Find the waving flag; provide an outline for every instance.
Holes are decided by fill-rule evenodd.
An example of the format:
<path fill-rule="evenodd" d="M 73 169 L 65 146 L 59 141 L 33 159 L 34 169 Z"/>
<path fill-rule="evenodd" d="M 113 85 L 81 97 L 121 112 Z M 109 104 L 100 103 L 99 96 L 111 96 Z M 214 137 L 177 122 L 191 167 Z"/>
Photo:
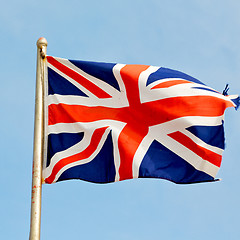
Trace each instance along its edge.
<path fill-rule="evenodd" d="M 69 60 L 47 56 L 48 74 L 46 96 L 45 100 L 47 120 L 46 127 L 47 152 L 43 170 L 44 183 L 50 183 L 70 179 L 79 179 L 99 183 L 106 183 L 135 178 L 162 178 L 178 183 L 188 183 L 214 181 L 220 166 L 224 147 L 224 133 L 223 126 L 224 112 L 227 107 L 239 107 L 239 96 L 226 96 L 216 91 L 194 78 L 181 72 L 165 68 L 142 65 L 129 65 L 91 62 Z"/>

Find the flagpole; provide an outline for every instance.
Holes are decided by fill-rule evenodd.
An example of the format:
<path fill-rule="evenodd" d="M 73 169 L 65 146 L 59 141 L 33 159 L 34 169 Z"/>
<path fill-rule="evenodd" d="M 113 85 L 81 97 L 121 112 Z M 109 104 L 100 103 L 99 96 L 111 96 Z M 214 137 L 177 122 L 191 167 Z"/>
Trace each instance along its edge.
<path fill-rule="evenodd" d="M 46 52 L 47 44 L 47 40 L 44 38 L 39 38 L 37 42 L 37 60 L 36 83 L 35 108 L 34 138 L 33 160 L 32 179 L 32 187 L 31 210 L 31 216 L 30 233 L 29 240 L 40 240 L 40 235 L 41 213 L 41 203 L 42 181 L 42 170 L 43 152 L 44 130 L 44 118 L 43 114 L 44 110 L 43 96 L 44 90 L 44 75 Z"/>

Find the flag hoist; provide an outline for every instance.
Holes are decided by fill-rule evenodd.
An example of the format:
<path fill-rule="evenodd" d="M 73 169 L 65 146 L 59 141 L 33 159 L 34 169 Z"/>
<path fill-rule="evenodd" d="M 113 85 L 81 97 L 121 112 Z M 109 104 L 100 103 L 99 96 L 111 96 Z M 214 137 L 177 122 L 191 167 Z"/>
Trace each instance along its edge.
<path fill-rule="evenodd" d="M 40 238 L 41 209 L 41 203 L 42 181 L 42 170 L 43 152 L 44 130 L 44 102 L 43 98 L 44 92 L 44 78 L 45 72 L 46 58 L 47 40 L 44 38 L 39 38 L 37 42 L 37 59 L 36 82 L 35 109 L 34 137 L 33 161 L 32 178 L 32 187 L 31 210 L 31 216 L 30 235 L 29 240 L 39 240 Z"/>

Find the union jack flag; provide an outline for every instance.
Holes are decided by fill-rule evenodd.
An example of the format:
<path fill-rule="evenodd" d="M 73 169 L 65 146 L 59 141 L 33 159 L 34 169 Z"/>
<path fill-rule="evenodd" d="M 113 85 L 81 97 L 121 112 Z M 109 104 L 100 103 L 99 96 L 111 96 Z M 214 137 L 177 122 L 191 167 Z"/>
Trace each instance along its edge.
<path fill-rule="evenodd" d="M 47 56 L 47 75 L 45 104 L 46 108 L 46 141 L 47 149 L 43 169 L 43 177 L 45 184 L 70 179 L 78 179 L 98 183 L 106 183 L 135 178 L 158 178 L 165 179 L 178 183 L 190 183 L 210 181 L 214 181 L 220 166 L 224 147 L 224 132 L 223 128 L 224 112 L 227 107 L 236 107 L 240 104 L 238 96 L 225 96 L 192 77 L 181 72 L 161 67 L 141 65 L 128 65 L 69 60 Z"/>

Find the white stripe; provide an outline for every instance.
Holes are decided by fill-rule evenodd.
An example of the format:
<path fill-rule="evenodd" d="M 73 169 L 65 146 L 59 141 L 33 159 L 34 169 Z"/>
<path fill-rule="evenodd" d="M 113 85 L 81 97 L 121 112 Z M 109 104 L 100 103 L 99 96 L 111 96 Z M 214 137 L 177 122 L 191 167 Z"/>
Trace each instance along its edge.
<path fill-rule="evenodd" d="M 121 72 L 120 74 L 122 68 L 126 66 L 126 64 L 116 64 L 113 68 L 113 72 L 114 76 L 117 80 L 121 91 L 127 92 L 126 91 L 125 86 L 121 76 Z"/>
<path fill-rule="evenodd" d="M 84 131 L 87 135 L 88 133 L 88 131 L 92 132 L 92 129 L 94 129 L 106 127 L 110 127 L 110 129 L 112 129 L 118 132 L 119 131 L 124 127 L 126 123 L 121 122 L 113 120 L 98 120 L 100 121 L 88 122 L 84 123 L 80 122 L 68 123 L 58 123 L 54 125 L 49 125 L 48 128 L 48 134 L 53 134 L 69 132 L 70 133 L 75 133 L 82 132 Z"/>
<path fill-rule="evenodd" d="M 123 81 L 121 75 L 121 69 L 127 65 L 124 64 L 116 64 L 113 68 L 113 73 L 115 77 L 118 82 L 120 89 L 121 95 L 122 96 L 118 95 L 118 99 L 117 99 L 119 103 L 120 104 L 124 106 L 129 106 L 128 99 L 126 93 L 126 89 Z"/>
<path fill-rule="evenodd" d="M 48 134 L 52 134 L 65 133 L 77 133 L 82 132 L 86 130 L 86 128 L 83 123 L 77 122 L 73 122 L 75 123 L 58 123 L 54 125 L 49 125 L 47 131 Z M 90 131 L 92 131 L 91 129 Z"/>
<path fill-rule="evenodd" d="M 147 136 L 145 136 L 138 148 L 134 156 L 133 161 L 132 168 L 133 178 L 138 178 L 139 176 L 139 172 L 140 166 L 142 162 L 144 157 L 153 141 L 154 140 L 150 132 L 149 132 Z"/>
<path fill-rule="evenodd" d="M 120 93 L 113 98 L 107 98 L 101 99 L 95 98 L 91 98 L 79 96 L 65 95 L 60 95 L 56 94 L 52 95 L 48 95 L 47 100 L 48 105 L 61 103 L 71 105 L 81 105 L 90 107 L 103 106 L 101 107 L 118 108 L 125 107 L 127 106 L 127 102 L 125 100 L 125 106 L 122 100 L 121 102 L 118 100 L 122 98 L 121 93 Z"/>
<path fill-rule="evenodd" d="M 147 81 L 150 75 L 155 72 L 159 69 L 159 67 L 149 66 L 145 71 L 141 72 L 140 76 L 139 77 L 139 90 L 141 103 L 143 98 L 144 100 L 144 97 L 146 93 L 147 90 L 147 92 L 150 91 L 146 88 L 147 84 Z"/>
<path fill-rule="evenodd" d="M 156 128 L 156 131 L 163 132 L 166 134 L 169 134 L 173 132 L 180 131 L 181 131 L 187 128 L 195 125 L 208 126 L 217 126 L 221 125 L 224 117 L 224 115 L 220 115 L 222 116 L 214 117 L 195 116 L 191 116 L 183 117 L 166 122 L 163 123 L 155 126 L 152 126 L 152 128 Z"/>
<path fill-rule="evenodd" d="M 115 182 L 119 181 L 120 179 L 119 171 L 120 165 L 120 156 L 118 144 L 118 140 L 119 136 L 126 124 L 120 123 L 118 127 L 117 128 L 115 127 L 113 128 L 112 126 L 112 135 L 114 155 L 115 172 L 116 172 L 115 178 Z"/>

